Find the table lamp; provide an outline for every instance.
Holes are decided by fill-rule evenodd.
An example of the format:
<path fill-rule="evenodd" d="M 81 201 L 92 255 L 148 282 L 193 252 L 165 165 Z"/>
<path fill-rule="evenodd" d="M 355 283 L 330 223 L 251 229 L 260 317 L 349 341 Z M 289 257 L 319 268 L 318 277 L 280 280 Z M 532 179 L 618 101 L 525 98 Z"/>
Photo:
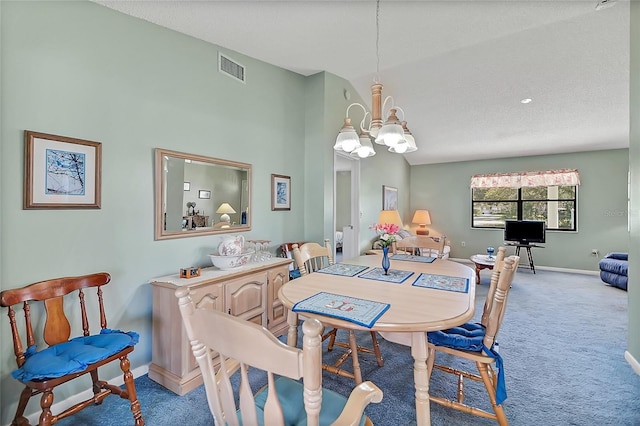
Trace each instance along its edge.
<path fill-rule="evenodd" d="M 231 207 L 229 203 L 222 203 L 218 209 L 216 211 L 217 214 L 222 214 L 220 218 L 221 221 L 226 222 L 230 222 L 231 220 L 229 214 L 229 213 L 233 214 L 237 212 Z"/>
<path fill-rule="evenodd" d="M 416 210 L 413 217 L 412 222 L 414 224 L 418 224 L 419 228 L 415 231 L 417 235 L 428 235 L 429 231 L 425 226 L 431 224 L 430 215 L 428 210 Z"/>
<path fill-rule="evenodd" d="M 380 224 L 395 224 L 402 228 L 403 224 L 398 211 L 396 210 L 382 210 L 379 215 L 377 223 Z"/>

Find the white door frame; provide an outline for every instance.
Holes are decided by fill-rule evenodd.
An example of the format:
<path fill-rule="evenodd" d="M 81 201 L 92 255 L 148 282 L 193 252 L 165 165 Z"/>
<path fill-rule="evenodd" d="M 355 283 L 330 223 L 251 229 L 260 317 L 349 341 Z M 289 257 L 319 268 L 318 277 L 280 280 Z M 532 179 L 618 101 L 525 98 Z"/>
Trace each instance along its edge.
<path fill-rule="evenodd" d="M 335 233 L 336 227 L 336 192 L 337 172 L 339 171 L 338 160 L 347 160 L 350 167 L 351 177 L 351 225 L 353 228 L 353 241 L 348 243 L 354 246 L 354 254 L 359 254 L 360 228 L 360 194 L 360 162 L 358 158 L 354 158 L 344 153 L 334 151 L 334 177 L 333 200 L 333 228 Z M 336 254 L 335 239 L 335 234 L 333 247 L 334 253 L 334 259 Z M 344 240 L 343 242 L 343 254 L 344 252 Z M 337 158 L 339 155 L 340 159 Z"/>

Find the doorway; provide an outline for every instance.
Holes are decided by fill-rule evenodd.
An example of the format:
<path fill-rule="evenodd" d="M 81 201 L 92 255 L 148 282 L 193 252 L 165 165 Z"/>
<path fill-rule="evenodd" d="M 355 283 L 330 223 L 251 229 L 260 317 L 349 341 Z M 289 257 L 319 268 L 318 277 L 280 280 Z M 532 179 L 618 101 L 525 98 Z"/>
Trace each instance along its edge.
<path fill-rule="evenodd" d="M 348 259 L 359 255 L 359 240 L 360 214 L 359 203 L 360 165 L 358 160 L 335 151 L 334 156 L 334 217 L 333 221 L 335 233 L 333 245 L 334 249 L 334 259 L 338 262 L 344 259 Z"/>

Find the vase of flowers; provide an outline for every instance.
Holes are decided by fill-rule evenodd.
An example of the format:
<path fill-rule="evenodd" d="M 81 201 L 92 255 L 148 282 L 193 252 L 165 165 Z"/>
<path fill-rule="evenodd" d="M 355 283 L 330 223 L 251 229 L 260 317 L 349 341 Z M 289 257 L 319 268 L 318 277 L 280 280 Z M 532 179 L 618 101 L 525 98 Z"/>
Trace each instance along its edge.
<path fill-rule="evenodd" d="M 382 267 L 384 271 L 385 275 L 388 275 L 388 271 L 390 267 L 390 263 L 388 255 L 389 247 L 397 240 L 395 236 L 400 229 L 398 225 L 392 224 L 375 224 L 370 227 L 378 234 L 379 238 L 379 243 L 382 248 L 383 254 L 382 263 Z"/>

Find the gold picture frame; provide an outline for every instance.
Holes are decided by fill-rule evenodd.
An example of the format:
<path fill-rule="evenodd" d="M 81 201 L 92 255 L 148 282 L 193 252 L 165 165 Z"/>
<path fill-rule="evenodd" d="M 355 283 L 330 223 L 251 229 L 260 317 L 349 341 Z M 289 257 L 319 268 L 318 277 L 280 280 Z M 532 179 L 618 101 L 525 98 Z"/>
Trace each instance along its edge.
<path fill-rule="evenodd" d="M 25 130 L 25 170 L 23 204 L 23 209 L 101 209 L 101 143 L 92 141 Z"/>

